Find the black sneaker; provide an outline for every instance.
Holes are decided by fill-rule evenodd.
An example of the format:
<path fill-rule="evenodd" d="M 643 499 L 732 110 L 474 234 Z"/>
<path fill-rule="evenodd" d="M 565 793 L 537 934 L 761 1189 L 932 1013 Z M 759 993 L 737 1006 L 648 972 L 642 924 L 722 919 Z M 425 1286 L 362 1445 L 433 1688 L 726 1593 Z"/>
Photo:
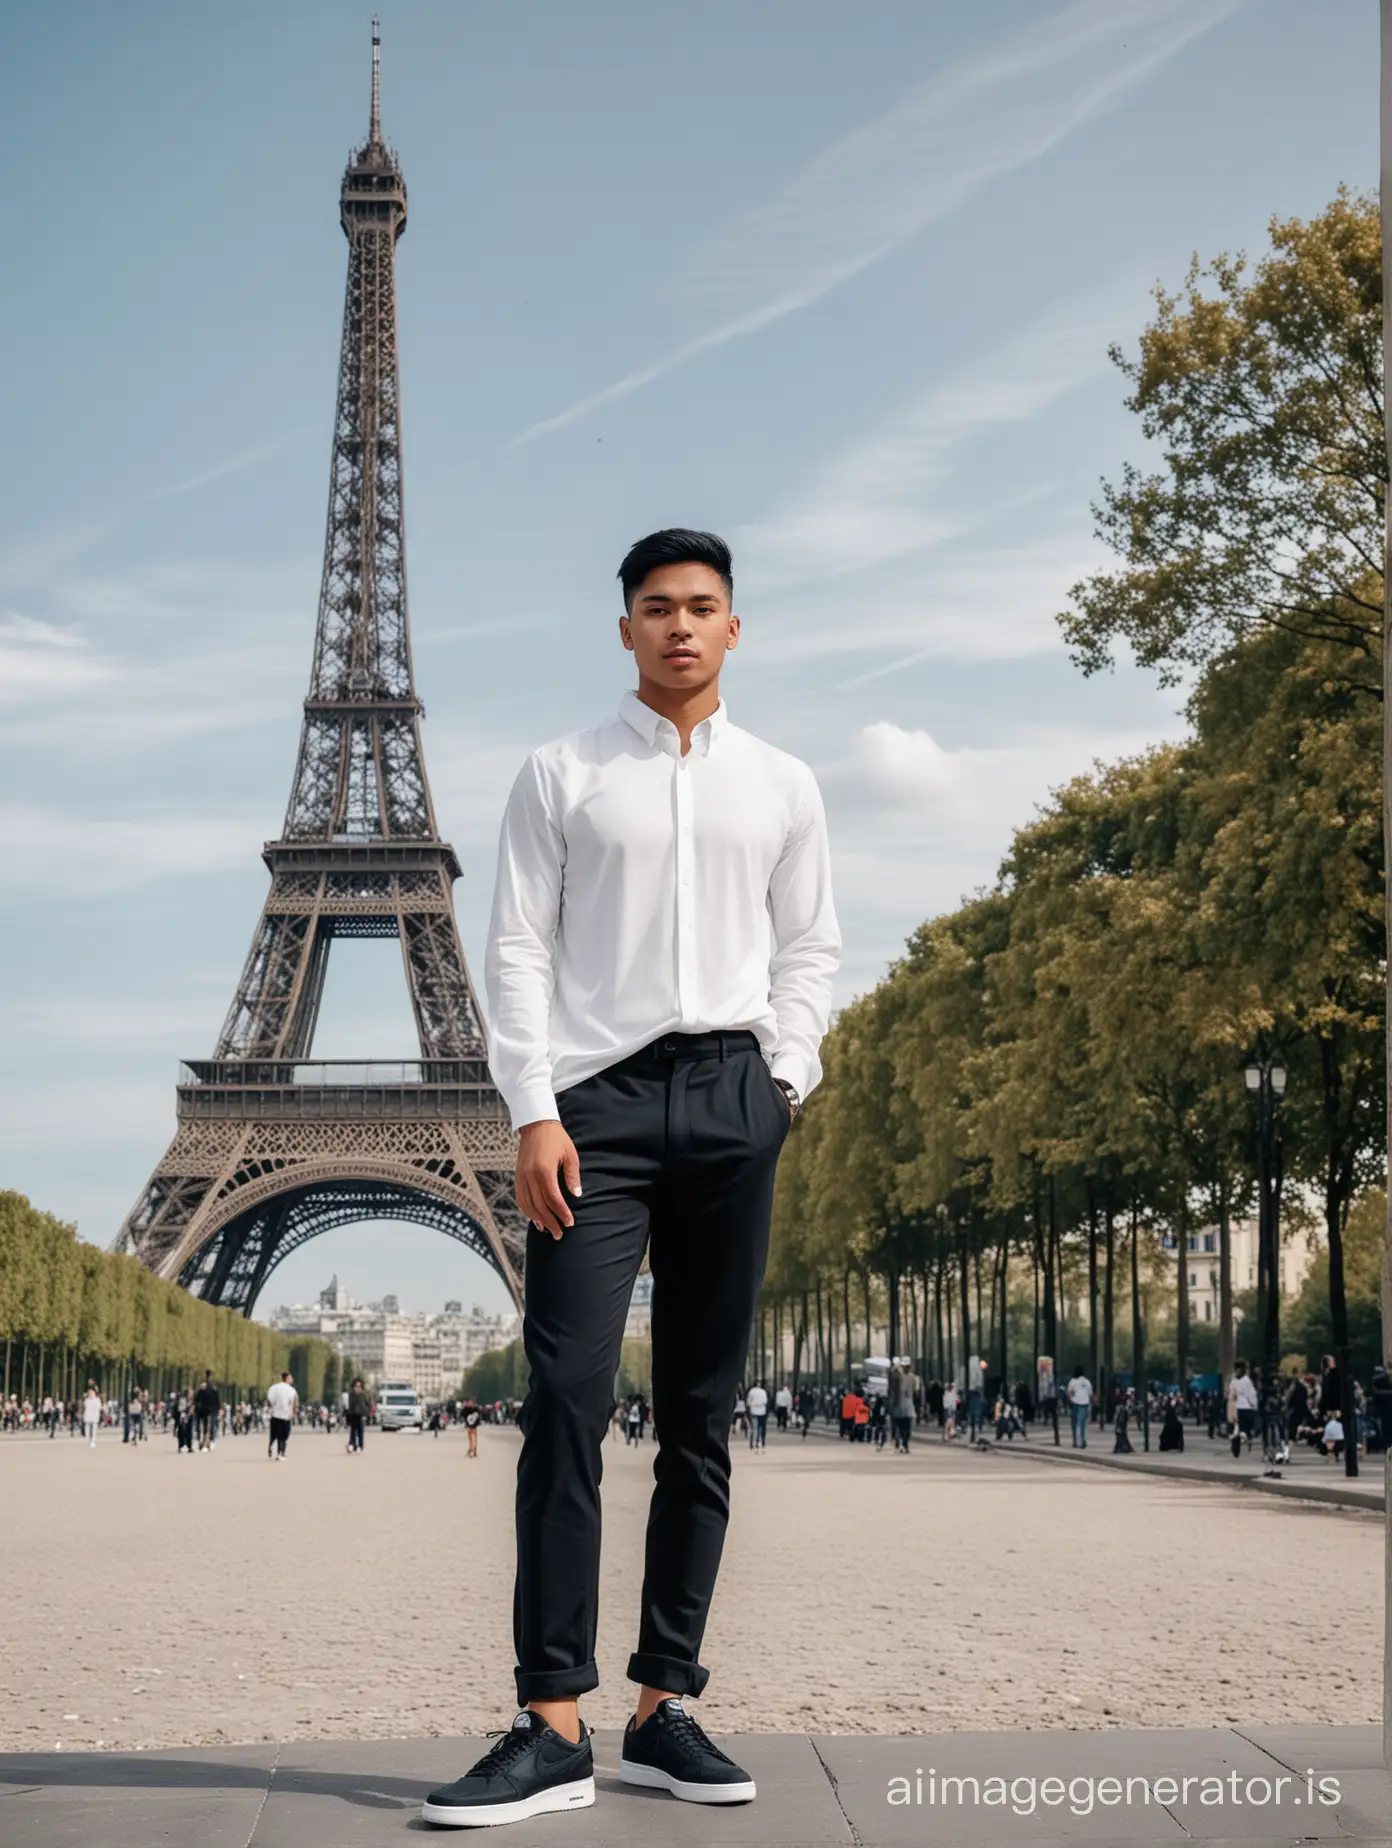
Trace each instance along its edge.
<path fill-rule="evenodd" d="M 708 1804 L 736 1803 L 754 1800 L 757 1791 L 753 1779 L 713 1744 L 677 1697 L 665 1698 L 641 1727 L 636 1726 L 636 1715 L 630 1717 L 622 1743 L 620 1778 L 631 1784 L 664 1789 L 683 1800 Z"/>
<path fill-rule="evenodd" d="M 423 1804 L 423 1821 L 445 1827 L 487 1826 L 593 1805 L 595 1798 L 591 1733 L 582 1720 L 581 1740 L 573 1745 L 531 1710 L 520 1711 L 509 1729 L 487 1735 L 496 1742 L 467 1773 L 453 1784 L 431 1792 Z"/>

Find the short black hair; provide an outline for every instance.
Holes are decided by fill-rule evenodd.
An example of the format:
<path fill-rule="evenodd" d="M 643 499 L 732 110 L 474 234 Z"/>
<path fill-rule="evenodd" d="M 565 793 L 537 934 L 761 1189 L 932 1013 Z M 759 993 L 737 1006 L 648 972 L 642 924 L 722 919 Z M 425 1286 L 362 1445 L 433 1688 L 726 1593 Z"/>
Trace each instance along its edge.
<path fill-rule="evenodd" d="M 733 600 L 732 560 L 729 546 L 717 533 L 672 527 L 652 533 L 634 543 L 624 558 L 617 575 L 622 584 L 625 607 L 630 610 L 639 588 L 653 570 L 663 566 L 690 562 L 709 566 L 721 577 L 729 597 Z"/>

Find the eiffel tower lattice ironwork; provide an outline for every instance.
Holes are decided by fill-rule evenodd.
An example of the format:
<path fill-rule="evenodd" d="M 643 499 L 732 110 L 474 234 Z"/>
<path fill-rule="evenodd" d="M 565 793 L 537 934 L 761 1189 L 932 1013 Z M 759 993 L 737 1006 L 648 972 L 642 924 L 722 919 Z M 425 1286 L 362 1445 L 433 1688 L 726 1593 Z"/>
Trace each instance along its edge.
<path fill-rule="evenodd" d="M 398 161 L 380 135 L 379 30 L 374 19 L 370 133 L 350 160 L 341 188 L 341 220 L 349 250 L 325 551 L 310 688 L 283 834 L 263 850 L 272 883 L 213 1059 L 186 1063 L 177 1090 L 178 1131 L 114 1244 L 209 1300 L 250 1312 L 271 1269 L 296 1246 L 333 1226 L 367 1217 L 428 1223 L 464 1241 L 494 1266 L 519 1302 L 525 1223 L 513 1200 L 514 1136 L 487 1067 L 483 1021 L 461 946 L 451 895 L 459 861 L 438 833 L 422 750 L 407 609 L 394 249 L 406 221 L 406 189 Z M 338 937 L 399 937 L 419 1038 L 421 1059 L 403 1064 L 310 1062 L 330 947 Z"/>

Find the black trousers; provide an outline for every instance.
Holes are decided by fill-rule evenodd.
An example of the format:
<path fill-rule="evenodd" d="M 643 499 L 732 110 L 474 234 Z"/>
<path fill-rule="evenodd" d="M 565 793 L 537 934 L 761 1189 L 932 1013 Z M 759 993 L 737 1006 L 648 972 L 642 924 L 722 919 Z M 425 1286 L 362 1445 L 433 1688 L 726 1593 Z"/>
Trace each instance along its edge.
<path fill-rule="evenodd" d="M 646 1247 L 652 1275 L 653 1417 L 657 1440 L 636 1651 L 627 1668 L 629 1678 L 676 1694 L 700 1695 L 710 1673 L 698 1659 L 729 1517 L 730 1421 L 766 1260 L 775 1168 L 789 1125 L 788 1109 L 751 1032 L 669 1036 L 558 1095 L 558 1112 L 579 1153 L 582 1193 L 566 1197 L 576 1220 L 558 1241 L 533 1225 L 528 1233 L 523 1334 L 531 1381 L 519 1420 L 523 1436 L 517 1479 L 514 1627 L 519 1700 L 575 1697 L 599 1685 L 596 1663 L 603 1442 L 633 1283 Z"/>
<path fill-rule="evenodd" d="M 284 1456 L 291 1425 L 290 1420 L 272 1416 L 269 1421 L 268 1457 L 272 1454 L 273 1448 L 278 1450 L 280 1455 Z"/>

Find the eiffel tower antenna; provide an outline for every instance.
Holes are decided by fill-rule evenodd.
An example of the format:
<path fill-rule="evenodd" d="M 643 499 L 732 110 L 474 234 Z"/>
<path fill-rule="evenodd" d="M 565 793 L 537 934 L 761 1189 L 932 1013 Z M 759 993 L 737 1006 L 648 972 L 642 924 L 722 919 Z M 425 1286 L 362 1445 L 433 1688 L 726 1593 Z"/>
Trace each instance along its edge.
<path fill-rule="evenodd" d="M 372 23 L 372 81 L 369 144 L 381 145 L 380 108 L 380 19 L 374 15 Z"/>
<path fill-rule="evenodd" d="M 263 848 L 271 886 L 212 1059 L 186 1063 L 179 1086 L 177 1135 L 114 1243 L 213 1301 L 250 1310 L 268 1274 L 289 1250 L 331 1226 L 366 1218 L 396 1218 L 432 1224 L 464 1241 L 495 1267 L 518 1301 L 526 1225 L 511 1196 L 515 1140 L 487 1068 L 483 1021 L 460 941 L 451 894 L 460 863 L 439 834 L 424 762 L 408 615 L 394 250 L 408 219 L 405 180 L 380 131 L 380 29 L 374 18 L 371 132 L 344 171 L 339 202 L 348 260 L 323 565 L 309 690 L 304 702 L 299 751 L 281 837 Z M 398 939 L 422 1056 L 404 1065 L 309 1063 L 331 945 L 343 936 Z"/>

